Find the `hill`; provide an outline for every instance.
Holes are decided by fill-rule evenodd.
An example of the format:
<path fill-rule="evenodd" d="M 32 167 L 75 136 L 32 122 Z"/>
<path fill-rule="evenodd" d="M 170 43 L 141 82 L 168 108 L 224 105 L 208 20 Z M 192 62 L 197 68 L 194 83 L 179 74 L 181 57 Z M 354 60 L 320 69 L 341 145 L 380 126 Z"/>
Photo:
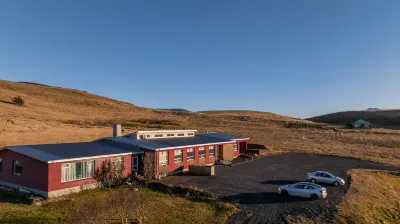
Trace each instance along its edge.
<path fill-rule="evenodd" d="M 400 165 L 400 131 L 374 130 L 367 131 L 347 130 L 340 129 L 327 125 L 314 123 L 309 121 L 283 116 L 269 112 L 249 111 L 219 111 L 187 112 L 155 109 L 139 107 L 133 104 L 112 99 L 78 90 L 50 86 L 34 83 L 22 83 L 6 81 L 0 81 L 0 147 L 7 145 L 86 141 L 90 141 L 106 136 L 110 136 L 112 132 L 112 124 L 121 122 L 126 134 L 135 130 L 152 129 L 193 129 L 222 132 L 250 137 L 250 143 L 266 145 L 270 153 L 285 152 L 300 152 L 347 156 Z M 21 96 L 25 101 L 25 106 L 18 106 L 11 103 L 11 99 L 16 96 Z"/>
<path fill-rule="evenodd" d="M 333 113 L 325 115 L 309 118 L 307 120 L 315 122 L 339 125 L 344 125 L 347 123 L 353 122 L 359 119 L 363 119 L 368 121 L 372 123 L 374 127 L 380 127 L 387 128 L 400 129 L 400 110 L 368 110 L 364 111 L 349 111 Z"/>

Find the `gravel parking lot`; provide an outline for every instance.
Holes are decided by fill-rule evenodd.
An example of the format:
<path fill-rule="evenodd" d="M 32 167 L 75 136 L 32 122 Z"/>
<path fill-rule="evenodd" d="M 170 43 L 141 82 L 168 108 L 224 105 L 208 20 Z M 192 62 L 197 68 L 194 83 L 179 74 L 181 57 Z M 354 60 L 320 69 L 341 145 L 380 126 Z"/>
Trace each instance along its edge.
<path fill-rule="evenodd" d="M 336 206 L 341 200 L 346 191 L 349 178 L 346 174 L 346 170 L 357 168 L 377 169 L 400 170 L 398 167 L 394 167 L 372 162 L 359 160 L 350 158 L 293 153 L 285 153 L 287 154 L 275 155 L 231 167 L 225 166 L 216 166 L 216 176 L 211 177 L 203 176 L 178 176 L 169 178 L 163 181 L 168 184 L 179 184 L 198 187 L 208 191 L 216 193 L 238 202 L 240 211 L 230 218 L 229 223 L 274 223 L 281 222 L 288 214 L 295 215 L 299 214 L 310 218 L 319 219 L 323 222 L 329 222 L 333 220 Z M 277 192 L 277 188 L 281 185 L 289 184 L 305 180 L 306 172 L 321 170 L 330 172 L 335 175 L 343 177 L 346 181 L 346 186 L 336 187 L 324 185 L 327 189 L 328 193 L 327 199 L 314 201 L 306 199 L 290 197 L 288 198 L 281 197 Z"/>

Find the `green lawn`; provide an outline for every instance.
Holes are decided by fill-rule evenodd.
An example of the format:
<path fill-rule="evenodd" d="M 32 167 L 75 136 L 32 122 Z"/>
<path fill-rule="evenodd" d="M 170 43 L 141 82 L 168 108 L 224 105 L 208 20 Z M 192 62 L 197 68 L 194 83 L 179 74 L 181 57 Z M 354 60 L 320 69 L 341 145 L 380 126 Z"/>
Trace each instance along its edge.
<path fill-rule="evenodd" d="M 219 202 L 197 202 L 175 196 L 171 196 L 166 194 L 145 189 L 139 189 L 141 196 L 146 198 L 144 205 L 144 214 L 145 218 L 144 223 L 223 223 L 235 210 L 235 206 Z M 81 206 L 86 202 L 93 199 L 104 200 L 108 197 L 111 191 L 103 189 L 96 189 L 92 190 L 88 190 L 61 198 L 51 199 L 42 203 L 41 205 L 30 205 L 24 204 L 14 197 L 5 195 L 0 195 L 0 219 L 4 222 L 14 222 L 23 223 L 36 220 L 57 220 L 58 218 L 67 219 L 71 219 L 71 212 Z M 110 190 L 115 192 L 115 189 Z"/>

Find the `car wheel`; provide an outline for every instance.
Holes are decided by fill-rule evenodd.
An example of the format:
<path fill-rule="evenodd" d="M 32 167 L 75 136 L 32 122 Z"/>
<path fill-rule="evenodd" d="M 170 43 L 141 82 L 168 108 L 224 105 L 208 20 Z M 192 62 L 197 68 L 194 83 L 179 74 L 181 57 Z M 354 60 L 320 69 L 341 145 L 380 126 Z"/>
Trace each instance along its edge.
<path fill-rule="evenodd" d="M 319 199 L 319 196 L 316 194 L 312 194 L 310 198 L 313 200 L 315 200 Z"/>
<path fill-rule="evenodd" d="M 282 190 L 281 193 L 282 196 L 288 196 L 288 191 L 284 190 Z"/>
<path fill-rule="evenodd" d="M 315 179 L 311 179 L 310 182 L 315 184 L 316 182 L 316 180 Z"/>
<path fill-rule="evenodd" d="M 339 182 L 335 181 L 333 183 L 334 186 L 338 186 L 339 184 Z"/>

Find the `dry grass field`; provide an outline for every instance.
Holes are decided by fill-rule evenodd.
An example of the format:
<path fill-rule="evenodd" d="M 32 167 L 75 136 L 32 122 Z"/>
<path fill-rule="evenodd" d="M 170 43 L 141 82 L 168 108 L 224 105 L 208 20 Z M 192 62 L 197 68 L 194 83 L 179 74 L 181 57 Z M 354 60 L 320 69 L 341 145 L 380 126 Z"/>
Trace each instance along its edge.
<path fill-rule="evenodd" d="M 0 146 L 8 145 L 59 142 L 87 141 L 111 135 L 113 123 L 122 123 L 126 133 L 136 130 L 145 129 L 159 129 L 192 128 L 202 131 L 218 131 L 251 137 L 251 142 L 265 145 L 275 151 L 285 151 L 346 156 L 387 163 L 394 165 L 400 165 L 400 131 L 376 129 L 362 131 L 354 130 L 347 130 L 336 127 L 288 117 L 266 112 L 248 111 L 208 111 L 196 113 L 184 112 L 177 112 L 138 107 L 132 104 L 119 101 L 77 90 L 31 84 L 0 81 Z M 25 100 L 25 106 L 17 106 L 11 103 L 11 97 L 20 96 Z"/>
<path fill-rule="evenodd" d="M 283 152 L 301 152 L 308 153 L 345 156 L 400 166 L 400 131 L 383 129 L 361 130 L 348 130 L 337 127 L 265 112 L 249 111 L 224 111 L 180 112 L 139 107 L 129 103 L 123 102 L 77 90 L 33 84 L 0 81 L 0 147 L 8 145 L 62 142 L 90 141 L 112 134 L 112 124 L 121 123 L 125 129 L 124 134 L 135 130 L 152 129 L 173 129 L 182 128 L 224 132 L 232 134 L 250 137 L 250 142 L 268 146 L 272 153 Z M 11 98 L 21 96 L 25 101 L 25 106 L 18 106 L 11 103 Z M 365 173 L 355 172 L 353 183 L 357 184 L 357 175 L 373 177 L 372 173 Z M 344 208 L 353 202 L 345 201 Z M 345 217 L 352 213 L 342 213 L 341 217 Z M 358 212 L 363 210 L 348 210 L 348 212 Z M 394 186 L 399 187 L 398 182 L 392 182 Z M 348 219 L 342 219 L 344 223 Z M 351 193 L 347 198 L 351 198 Z"/>
<path fill-rule="evenodd" d="M 351 185 L 343 202 L 339 205 L 338 212 L 336 217 L 337 223 L 400 223 L 400 173 L 394 173 L 369 170 L 350 170 L 351 180 Z"/>
<path fill-rule="evenodd" d="M 146 198 L 143 204 L 143 211 L 145 218 L 144 223 L 154 224 L 159 223 L 223 223 L 236 209 L 233 205 L 219 202 L 209 202 L 193 201 L 175 196 L 171 196 L 166 194 L 145 189 L 141 189 L 137 192 L 140 197 Z M 79 209 L 88 202 L 95 200 L 99 203 L 103 203 L 109 195 L 118 191 L 118 189 L 113 189 L 109 190 L 103 189 L 93 189 L 84 191 L 61 198 L 50 199 L 39 205 L 31 205 L 25 204 L 16 198 L 0 194 L 0 223 L 57 223 L 59 218 L 63 220 L 63 223 L 70 223 L 74 210 Z M 101 218 L 114 219 L 114 222 L 108 221 L 95 221 L 90 223 L 118 223 L 119 217 L 111 217 L 105 214 L 105 216 L 93 218 Z"/>

